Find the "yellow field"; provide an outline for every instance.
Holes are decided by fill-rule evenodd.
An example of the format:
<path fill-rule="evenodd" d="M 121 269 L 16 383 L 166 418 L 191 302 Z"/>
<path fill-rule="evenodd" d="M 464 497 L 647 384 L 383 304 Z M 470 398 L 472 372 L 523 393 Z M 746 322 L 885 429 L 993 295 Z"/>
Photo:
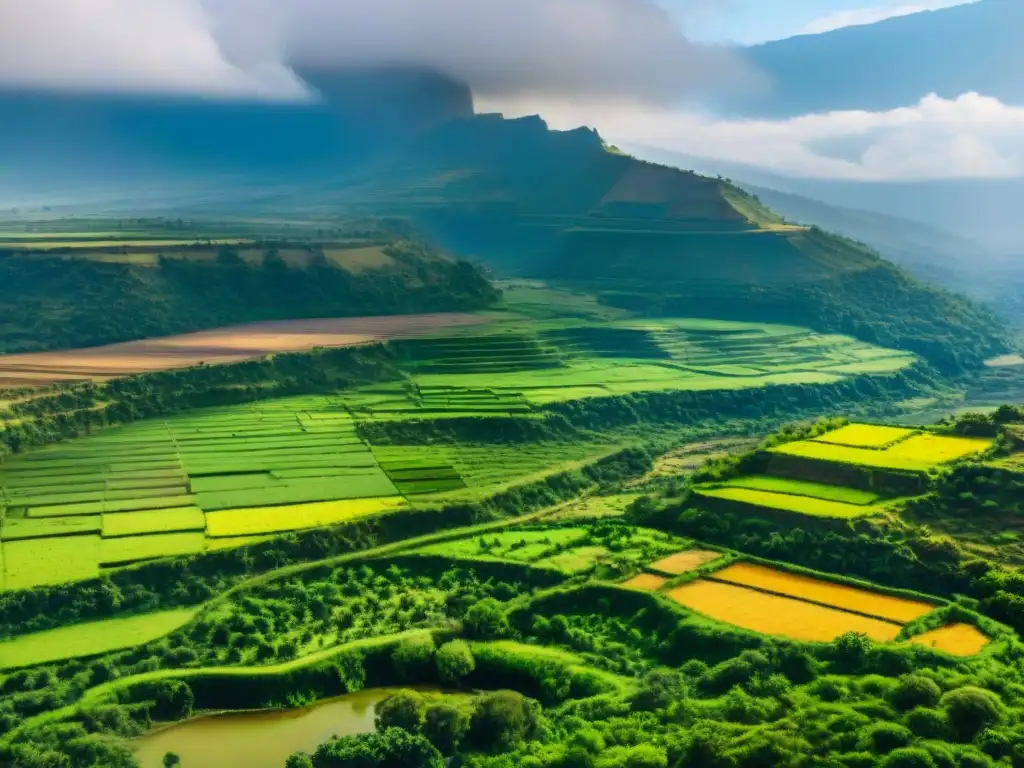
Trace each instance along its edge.
<path fill-rule="evenodd" d="M 226 510 L 207 513 L 207 535 L 212 538 L 243 536 L 283 532 L 330 525 L 401 507 L 406 502 L 401 496 L 369 499 L 349 500 L 298 505 Z"/>
<path fill-rule="evenodd" d="M 978 653 L 990 642 L 989 638 L 972 625 L 961 623 L 955 623 L 913 637 L 909 642 L 922 645 L 954 655 L 961 656 L 969 656 Z"/>
<path fill-rule="evenodd" d="M 642 573 L 633 577 L 622 583 L 622 586 L 634 589 L 649 591 L 659 590 L 668 580 L 662 577 L 647 573 Z"/>
<path fill-rule="evenodd" d="M 650 569 L 673 575 L 680 575 L 696 569 L 703 565 L 720 557 L 720 553 L 702 550 L 686 550 L 669 556 L 650 565 Z"/>
<path fill-rule="evenodd" d="M 858 588 L 842 585 L 749 563 L 737 563 L 713 574 L 714 579 L 738 585 L 761 589 L 846 610 L 854 611 L 894 622 L 907 623 L 933 610 L 935 606 L 927 603 L 889 596 Z"/>
<path fill-rule="evenodd" d="M 881 449 L 914 434 L 914 430 L 895 427 L 861 424 L 850 424 L 813 439 L 815 441 L 852 447 Z"/>
<path fill-rule="evenodd" d="M 929 434 L 918 434 L 883 450 L 849 447 L 811 440 L 792 442 L 770 449 L 772 453 L 875 468 L 916 471 L 925 471 L 941 464 L 985 451 L 992 445 L 992 439 L 959 437 Z"/>
<path fill-rule="evenodd" d="M 760 633 L 781 636 L 801 641 L 828 642 L 847 632 L 863 633 L 875 641 L 892 641 L 902 629 L 900 625 L 866 617 L 789 598 L 772 595 L 735 585 L 703 580 L 699 580 L 672 590 L 667 595 L 682 605 L 709 617 Z"/>
<path fill-rule="evenodd" d="M 801 514 L 821 518 L 844 519 L 854 519 L 879 513 L 876 508 L 869 506 L 774 492 L 735 487 L 721 487 L 719 488 L 702 488 L 697 491 L 699 495 Z"/>

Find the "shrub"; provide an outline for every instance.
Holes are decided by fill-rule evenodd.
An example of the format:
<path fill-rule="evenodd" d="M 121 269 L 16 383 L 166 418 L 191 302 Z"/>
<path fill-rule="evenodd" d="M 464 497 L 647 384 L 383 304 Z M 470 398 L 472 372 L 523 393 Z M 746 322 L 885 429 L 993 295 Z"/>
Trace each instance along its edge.
<path fill-rule="evenodd" d="M 668 762 L 668 758 L 664 749 L 648 744 L 642 744 L 631 748 L 627 754 L 625 761 L 626 768 L 667 768 Z"/>
<path fill-rule="evenodd" d="M 332 739 L 319 747 L 313 757 L 313 768 L 444 768 L 444 758 L 424 736 L 411 734 L 403 729 L 392 728 L 378 733 Z"/>
<path fill-rule="evenodd" d="M 390 728 L 400 728 L 412 733 L 418 733 L 423 725 L 425 714 L 425 703 L 422 696 L 418 692 L 407 690 L 402 690 L 377 703 L 375 707 L 375 726 L 378 731 L 384 731 Z"/>
<path fill-rule="evenodd" d="M 517 692 L 504 690 L 484 695 L 479 699 L 471 718 L 469 735 L 472 742 L 478 749 L 489 751 L 501 751 L 509 748 L 532 734 L 537 726 L 538 713 L 536 704 Z"/>
<path fill-rule="evenodd" d="M 949 733 L 949 724 L 945 711 L 931 707 L 917 707 L 909 712 L 905 717 L 906 724 L 915 735 L 927 739 L 946 739 Z"/>
<path fill-rule="evenodd" d="M 917 747 L 903 747 L 893 751 L 886 757 L 882 763 L 883 768 L 935 768 L 935 763 L 928 751 Z"/>
<path fill-rule="evenodd" d="M 1003 705 L 998 696 L 990 691 L 972 686 L 965 686 L 949 692 L 942 697 L 940 704 L 946 711 L 950 724 L 958 737 L 966 741 L 972 739 L 981 731 L 999 722 L 1003 715 Z"/>
<path fill-rule="evenodd" d="M 457 683 L 469 674 L 475 669 L 475 660 L 468 644 L 460 640 L 453 640 L 441 646 L 435 657 L 435 662 L 440 680 L 446 683 L 453 684 Z"/>
<path fill-rule="evenodd" d="M 906 675 L 900 679 L 890 698 L 893 705 L 903 712 L 918 707 L 934 707 L 938 702 L 942 693 L 940 688 L 932 679 L 919 675 Z"/>
<path fill-rule="evenodd" d="M 469 608 L 465 616 L 465 627 L 467 632 L 471 637 L 479 639 L 493 639 L 505 637 L 511 634 L 511 628 L 505 611 L 500 602 L 493 598 L 484 598 Z"/>
<path fill-rule="evenodd" d="M 432 635 L 420 635 L 402 640 L 395 648 L 391 656 L 392 665 L 400 678 L 406 681 L 413 682 L 425 680 L 429 677 L 436 648 Z"/>
<path fill-rule="evenodd" d="M 871 726 L 861 733 L 857 746 L 862 749 L 868 749 L 879 754 L 886 754 L 900 747 L 906 746 L 912 740 L 912 734 L 907 728 L 896 723 L 882 722 Z"/>
<path fill-rule="evenodd" d="M 462 709 L 452 704 L 444 702 L 438 702 L 427 707 L 422 728 L 423 735 L 445 756 L 450 756 L 454 754 L 469 728 L 469 715 Z"/>

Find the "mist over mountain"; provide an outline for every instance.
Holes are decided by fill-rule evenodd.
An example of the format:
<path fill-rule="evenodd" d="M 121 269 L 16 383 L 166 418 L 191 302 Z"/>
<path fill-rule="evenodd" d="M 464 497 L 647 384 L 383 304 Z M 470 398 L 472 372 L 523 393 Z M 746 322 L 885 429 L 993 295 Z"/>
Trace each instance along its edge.
<path fill-rule="evenodd" d="M 913 104 L 929 93 L 951 99 L 965 93 L 976 92 L 1010 103 L 1024 104 L 1024 4 L 1017 0 L 984 0 L 974 3 L 902 16 L 867 25 L 852 26 L 820 34 L 799 36 L 751 47 L 741 52 L 745 60 L 769 77 L 772 87 L 723 104 L 733 111 L 750 115 L 784 117 L 836 110 L 887 110 Z"/>

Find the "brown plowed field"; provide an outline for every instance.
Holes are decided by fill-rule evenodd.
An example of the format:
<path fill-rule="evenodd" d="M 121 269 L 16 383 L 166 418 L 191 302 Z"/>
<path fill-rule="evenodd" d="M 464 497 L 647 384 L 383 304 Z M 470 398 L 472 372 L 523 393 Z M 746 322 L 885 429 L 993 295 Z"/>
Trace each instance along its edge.
<path fill-rule="evenodd" d="M 491 319 L 486 316 L 462 313 L 429 314 L 272 321 L 233 326 L 175 336 L 147 339 L 92 348 L 0 356 L 0 389 L 27 386 L 40 386 L 61 381 L 104 379 L 144 372 L 189 367 L 200 363 L 221 364 L 256 358 L 275 353 L 301 351 L 319 347 L 341 347 L 432 334 L 446 328 L 485 323 Z"/>

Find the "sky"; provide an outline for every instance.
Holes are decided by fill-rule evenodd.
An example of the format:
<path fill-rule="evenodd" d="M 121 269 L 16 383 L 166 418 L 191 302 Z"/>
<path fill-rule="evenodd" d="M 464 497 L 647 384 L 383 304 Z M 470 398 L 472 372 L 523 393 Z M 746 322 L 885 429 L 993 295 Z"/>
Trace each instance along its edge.
<path fill-rule="evenodd" d="M 943 99 L 924 92 L 912 103 L 884 112 L 852 111 L 811 114 L 783 120 L 723 120 L 693 109 L 703 93 L 764 88 L 766 78 L 721 44 L 723 40 L 754 42 L 959 4 L 958 0 L 144 0 L 0 0 L 0 86 L 292 101 L 316 99 L 302 78 L 302 71 L 401 64 L 423 66 L 468 82 L 481 110 L 516 115 L 540 114 L 555 128 L 595 127 L 611 142 L 660 148 L 761 166 L 780 173 L 820 178 L 887 180 L 1024 177 L 1024 105 L 1003 104 L 985 94 L 965 93 Z M 835 146 L 852 147 L 839 156 L 829 153 Z"/>
<path fill-rule="evenodd" d="M 872 23 L 889 17 L 959 5 L 973 0 L 724 0 L 720 2 L 693 0 L 658 0 L 685 30 L 690 39 L 701 42 L 754 44 L 801 34 L 822 32 L 852 24 Z"/>

